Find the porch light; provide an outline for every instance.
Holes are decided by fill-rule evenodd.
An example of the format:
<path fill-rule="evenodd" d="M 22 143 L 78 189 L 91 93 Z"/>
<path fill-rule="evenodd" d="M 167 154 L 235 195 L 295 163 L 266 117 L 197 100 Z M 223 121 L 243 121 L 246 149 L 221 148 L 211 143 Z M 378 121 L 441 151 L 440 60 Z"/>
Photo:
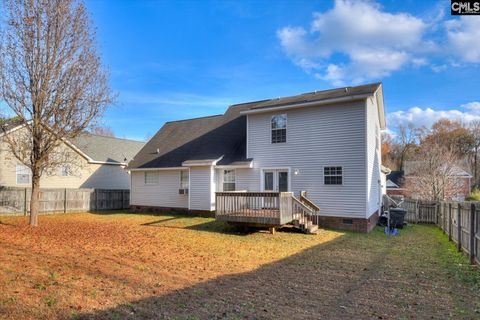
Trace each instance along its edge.
<path fill-rule="evenodd" d="M 299 169 L 294 169 L 294 175 L 298 175 L 299 173 Z"/>

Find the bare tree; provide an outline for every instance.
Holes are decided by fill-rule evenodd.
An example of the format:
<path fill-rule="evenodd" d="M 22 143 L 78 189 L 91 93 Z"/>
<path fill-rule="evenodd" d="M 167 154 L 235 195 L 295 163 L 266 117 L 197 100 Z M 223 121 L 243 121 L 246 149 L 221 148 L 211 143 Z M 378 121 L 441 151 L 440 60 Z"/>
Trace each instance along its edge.
<path fill-rule="evenodd" d="M 458 156 L 453 150 L 443 145 L 432 143 L 422 145 L 419 155 L 418 160 L 412 163 L 413 168 L 409 168 L 411 172 L 407 172 L 405 178 L 405 186 L 411 195 L 417 198 L 425 200 L 446 200 L 451 199 L 461 192 L 464 186 L 462 180 L 456 175 L 458 168 Z"/>
<path fill-rule="evenodd" d="M 61 144 L 85 131 L 103 112 L 113 99 L 108 83 L 108 74 L 103 68 L 95 46 L 95 38 L 85 6 L 81 0 L 3 0 L 3 8 L 2 37 L 0 41 L 0 96 L 4 102 L 22 122 L 25 128 L 17 134 L 5 136 L 10 150 L 16 158 L 30 169 L 32 178 L 32 194 L 30 208 L 30 225 L 36 226 L 38 222 L 40 179 L 44 172 L 62 162 L 67 161 L 58 151 Z"/>
<path fill-rule="evenodd" d="M 478 183 L 478 154 L 480 150 L 480 122 L 479 120 L 475 120 L 471 122 L 470 121 L 469 129 L 472 141 L 473 164 L 474 178 L 474 184 L 477 185 Z"/>
<path fill-rule="evenodd" d="M 98 126 L 94 127 L 89 131 L 93 134 L 110 137 L 115 137 L 115 135 L 113 131 L 110 127 L 104 126 Z"/>
<path fill-rule="evenodd" d="M 421 133 L 421 129 L 415 127 L 412 122 L 407 125 L 402 125 L 398 126 L 397 131 L 397 135 L 395 139 L 397 150 L 398 155 L 396 157 L 399 163 L 398 164 L 399 170 L 404 170 L 404 164 L 407 158 L 412 151 L 416 148 L 418 139 Z"/>

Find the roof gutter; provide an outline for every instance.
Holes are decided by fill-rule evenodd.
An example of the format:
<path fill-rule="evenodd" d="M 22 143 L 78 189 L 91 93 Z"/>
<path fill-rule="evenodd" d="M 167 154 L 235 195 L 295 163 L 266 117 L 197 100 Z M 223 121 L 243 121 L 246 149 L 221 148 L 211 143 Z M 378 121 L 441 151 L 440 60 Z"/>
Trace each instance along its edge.
<path fill-rule="evenodd" d="M 126 166 L 127 164 L 128 163 L 120 162 L 103 161 L 99 161 L 91 160 L 93 161 L 88 161 L 89 163 L 94 164 L 98 164 L 115 165 Z"/>
<path fill-rule="evenodd" d="M 283 105 L 284 106 L 275 106 L 263 108 L 246 110 L 239 113 L 243 114 L 251 114 L 262 113 L 266 112 L 283 110 L 299 108 L 307 107 L 312 106 L 322 105 L 352 101 L 363 100 L 374 95 L 370 92 L 369 94 L 365 94 L 336 98 L 327 99 L 323 100 L 311 101 L 303 103 Z"/>
<path fill-rule="evenodd" d="M 184 167 L 160 167 L 156 168 L 126 168 L 127 171 L 135 172 L 136 171 L 159 171 L 178 170 L 186 170 L 186 168 Z"/>

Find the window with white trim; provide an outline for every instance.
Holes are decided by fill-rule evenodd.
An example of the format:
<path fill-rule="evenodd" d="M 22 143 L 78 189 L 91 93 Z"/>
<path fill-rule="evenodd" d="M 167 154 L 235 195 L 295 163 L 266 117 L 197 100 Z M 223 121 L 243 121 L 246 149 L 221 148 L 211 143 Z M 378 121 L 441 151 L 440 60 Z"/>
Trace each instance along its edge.
<path fill-rule="evenodd" d="M 29 184 L 31 181 L 31 172 L 30 168 L 22 164 L 17 164 L 16 167 L 16 183 L 19 184 Z"/>
<path fill-rule="evenodd" d="M 286 137 L 287 115 L 285 114 L 279 114 L 281 115 L 276 115 L 272 117 L 271 122 L 271 143 L 285 143 L 286 141 Z"/>
<path fill-rule="evenodd" d="M 224 170 L 223 175 L 223 191 L 235 191 L 235 170 Z"/>
<path fill-rule="evenodd" d="M 183 170 L 184 171 L 180 171 L 180 189 L 188 189 L 189 187 L 189 171 Z"/>
<path fill-rule="evenodd" d="M 65 177 L 70 175 L 71 171 L 69 166 L 67 165 L 63 165 L 62 167 L 61 165 L 60 172 L 60 176 L 61 176 Z"/>
<path fill-rule="evenodd" d="M 340 166 L 331 166 L 327 167 L 324 167 L 324 184 L 327 185 L 342 185 L 343 183 L 343 168 Z"/>
<path fill-rule="evenodd" d="M 147 185 L 159 184 L 159 176 L 158 172 L 154 171 L 145 171 L 144 174 L 144 183 Z"/>

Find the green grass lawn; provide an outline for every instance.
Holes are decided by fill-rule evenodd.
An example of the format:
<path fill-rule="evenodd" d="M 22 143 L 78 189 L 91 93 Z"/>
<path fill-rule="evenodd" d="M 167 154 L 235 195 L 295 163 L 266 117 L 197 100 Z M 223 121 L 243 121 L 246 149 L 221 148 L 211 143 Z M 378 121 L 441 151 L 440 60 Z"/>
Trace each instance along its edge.
<path fill-rule="evenodd" d="M 416 225 L 407 227 L 396 237 L 387 237 L 379 227 L 369 234 L 364 234 L 326 230 L 318 235 L 307 235 L 290 231 L 279 231 L 274 236 L 265 231 L 238 229 L 210 218 L 173 215 L 134 214 L 112 212 L 105 214 L 71 214 L 40 217 L 40 227 L 31 229 L 24 217 L 0 218 L 0 318 L 9 319 L 67 318 L 96 319 L 209 319 L 214 318 L 237 319 L 261 319 L 351 318 L 360 319 L 383 318 L 409 319 L 414 318 L 464 319 L 480 318 L 480 270 L 469 265 L 467 257 L 457 252 L 455 247 L 440 230 L 432 226 Z"/>

